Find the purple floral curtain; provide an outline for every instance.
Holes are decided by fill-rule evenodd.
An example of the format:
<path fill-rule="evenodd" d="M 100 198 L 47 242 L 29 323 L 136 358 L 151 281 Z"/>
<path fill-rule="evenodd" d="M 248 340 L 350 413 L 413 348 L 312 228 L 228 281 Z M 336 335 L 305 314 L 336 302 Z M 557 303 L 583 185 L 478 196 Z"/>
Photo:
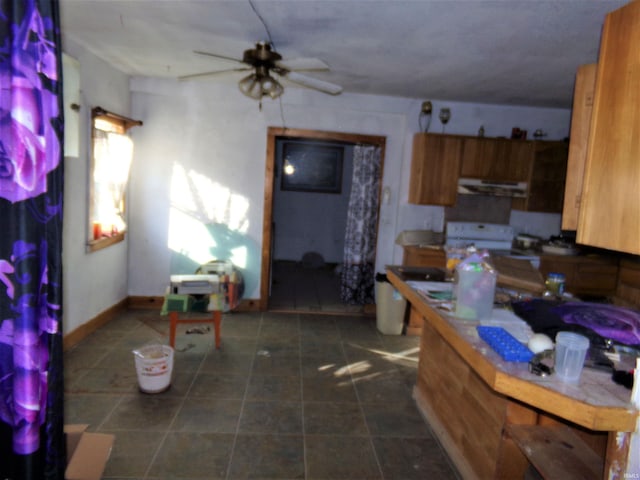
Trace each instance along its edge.
<path fill-rule="evenodd" d="M 63 179 L 62 146 L 63 119 L 62 114 L 61 62 L 58 0 L 0 0 L 0 222 L 2 226 L 0 238 L 0 479 L 63 479 L 65 464 L 63 428 L 62 318 L 62 282 L 61 259 Z"/>
<path fill-rule="evenodd" d="M 379 194 L 381 163 L 381 147 L 370 145 L 357 145 L 354 149 L 352 186 L 349 200 L 345 238 L 345 247 L 341 277 L 341 299 L 348 304 L 361 305 L 374 303 L 374 275 L 378 216 Z"/>

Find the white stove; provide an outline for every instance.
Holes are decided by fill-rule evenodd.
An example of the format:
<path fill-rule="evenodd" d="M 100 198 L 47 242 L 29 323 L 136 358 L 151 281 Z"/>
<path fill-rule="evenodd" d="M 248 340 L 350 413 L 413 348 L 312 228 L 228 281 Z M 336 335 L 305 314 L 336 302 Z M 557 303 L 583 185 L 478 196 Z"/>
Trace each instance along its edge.
<path fill-rule="evenodd" d="M 446 226 L 445 245 L 455 247 L 464 247 L 473 244 L 477 249 L 500 250 L 510 250 L 515 236 L 515 231 L 513 227 L 509 225 L 486 223 L 462 222 L 448 222 Z"/>
<path fill-rule="evenodd" d="M 535 268 L 539 268 L 540 260 L 538 256 L 534 255 L 524 255 L 515 251 L 511 248 L 516 234 L 513 226 L 501 224 L 468 222 L 449 222 L 446 224 L 445 243 L 445 247 L 454 247 L 463 248 L 473 245 L 479 250 L 487 250 L 493 255 L 509 256 L 510 257 L 529 260 Z"/>

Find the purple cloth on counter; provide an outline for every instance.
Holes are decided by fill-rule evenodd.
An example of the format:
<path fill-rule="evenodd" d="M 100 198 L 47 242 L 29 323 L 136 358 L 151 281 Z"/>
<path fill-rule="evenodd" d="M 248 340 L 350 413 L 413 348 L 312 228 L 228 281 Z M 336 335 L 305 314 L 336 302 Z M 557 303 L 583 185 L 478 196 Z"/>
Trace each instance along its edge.
<path fill-rule="evenodd" d="M 640 312 L 631 309 L 605 304 L 585 302 L 570 302 L 558 305 L 552 309 L 553 313 L 559 315 L 563 322 L 570 324 L 576 324 L 594 331 L 604 338 L 628 345 L 640 345 Z"/>

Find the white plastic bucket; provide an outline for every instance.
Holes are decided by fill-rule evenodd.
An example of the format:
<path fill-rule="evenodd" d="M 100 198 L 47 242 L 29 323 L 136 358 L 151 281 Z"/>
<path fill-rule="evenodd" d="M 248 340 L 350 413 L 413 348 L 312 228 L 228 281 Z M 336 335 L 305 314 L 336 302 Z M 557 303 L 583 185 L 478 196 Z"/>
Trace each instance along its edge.
<path fill-rule="evenodd" d="M 171 381 L 174 351 L 172 347 L 165 345 L 149 345 L 137 349 L 133 351 L 139 387 L 142 392 L 149 393 L 159 393 L 169 388 Z"/>

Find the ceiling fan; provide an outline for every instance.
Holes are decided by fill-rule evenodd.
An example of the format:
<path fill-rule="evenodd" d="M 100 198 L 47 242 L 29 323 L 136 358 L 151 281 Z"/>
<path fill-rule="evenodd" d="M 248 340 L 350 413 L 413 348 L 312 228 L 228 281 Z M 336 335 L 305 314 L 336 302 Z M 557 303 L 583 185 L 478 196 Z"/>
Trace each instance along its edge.
<path fill-rule="evenodd" d="M 209 56 L 235 62 L 242 65 L 236 68 L 188 75 L 180 77 L 181 80 L 199 78 L 234 72 L 252 71 L 249 75 L 241 79 L 238 84 L 241 92 L 248 97 L 259 100 L 264 96 L 268 96 L 273 99 L 278 98 L 285 90 L 276 77 L 283 77 L 294 83 L 332 95 L 336 95 L 342 93 L 342 87 L 332 83 L 317 79 L 298 73 L 300 71 L 324 71 L 329 70 L 328 65 L 319 59 L 311 58 L 297 58 L 283 61 L 281 55 L 277 53 L 270 42 L 257 42 L 255 47 L 244 51 L 242 60 L 203 51 L 195 51 L 196 54 Z"/>

